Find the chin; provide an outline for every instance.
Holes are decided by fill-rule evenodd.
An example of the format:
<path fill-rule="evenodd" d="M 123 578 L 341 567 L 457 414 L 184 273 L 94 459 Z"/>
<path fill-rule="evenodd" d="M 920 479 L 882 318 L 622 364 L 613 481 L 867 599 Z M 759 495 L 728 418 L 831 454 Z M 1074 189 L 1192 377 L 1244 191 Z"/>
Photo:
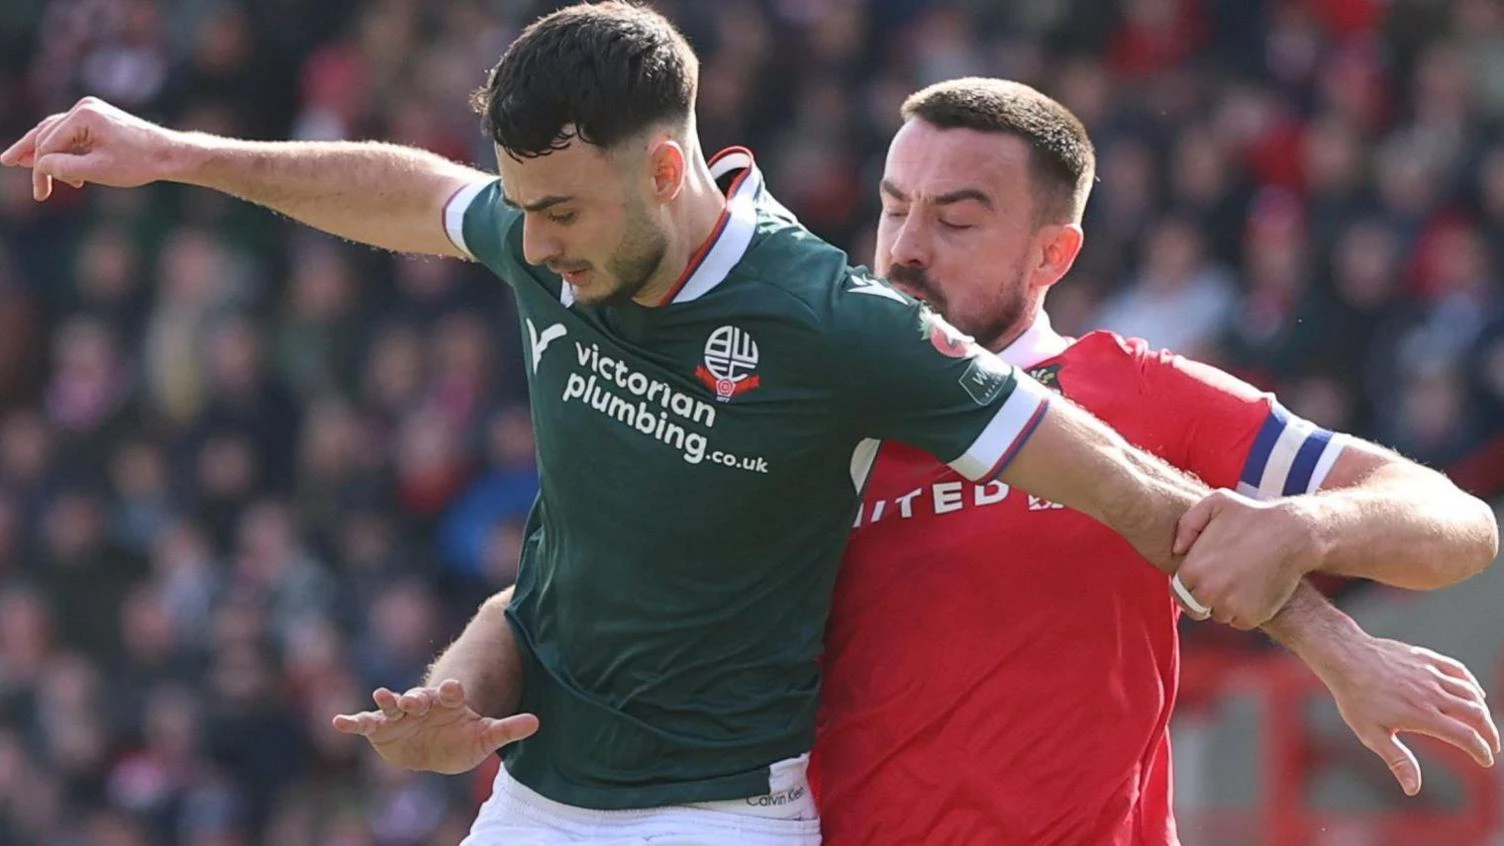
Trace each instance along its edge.
<path fill-rule="evenodd" d="M 619 284 L 603 284 L 593 281 L 588 284 L 574 288 L 576 300 L 587 305 L 598 306 L 616 306 L 623 305 L 633 298 L 635 291 L 628 290 Z"/>
<path fill-rule="evenodd" d="M 576 286 L 570 285 L 573 292 L 573 297 L 576 302 L 588 305 L 599 305 L 604 300 L 608 299 L 608 295 L 604 294 L 599 290 L 591 286 Z"/>

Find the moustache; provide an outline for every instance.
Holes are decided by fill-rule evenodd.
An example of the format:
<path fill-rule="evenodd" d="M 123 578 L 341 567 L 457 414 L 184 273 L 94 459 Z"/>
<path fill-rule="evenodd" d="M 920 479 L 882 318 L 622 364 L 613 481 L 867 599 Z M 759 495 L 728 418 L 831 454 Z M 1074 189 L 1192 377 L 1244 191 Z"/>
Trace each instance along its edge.
<path fill-rule="evenodd" d="M 930 298 L 933 293 L 933 287 L 924 269 L 905 265 L 894 265 L 889 270 L 888 276 L 889 281 L 925 295 L 925 298 Z"/>

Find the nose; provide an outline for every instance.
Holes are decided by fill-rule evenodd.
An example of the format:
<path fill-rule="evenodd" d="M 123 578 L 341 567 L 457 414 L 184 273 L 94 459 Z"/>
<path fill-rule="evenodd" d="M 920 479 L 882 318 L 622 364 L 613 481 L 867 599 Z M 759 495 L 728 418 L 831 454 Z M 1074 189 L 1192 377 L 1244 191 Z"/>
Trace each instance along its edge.
<path fill-rule="evenodd" d="M 912 213 L 897 222 L 897 229 L 890 247 L 890 257 L 893 264 L 924 268 L 930 264 L 931 254 L 929 234 L 921 216 Z"/>
<path fill-rule="evenodd" d="M 543 265 L 562 254 L 562 245 L 558 238 L 550 234 L 546 227 L 532 220 L 530 216 L 525 216 L 523 222 L 523 233 L 522 240 L 524 258 L 531 265 Z"/>

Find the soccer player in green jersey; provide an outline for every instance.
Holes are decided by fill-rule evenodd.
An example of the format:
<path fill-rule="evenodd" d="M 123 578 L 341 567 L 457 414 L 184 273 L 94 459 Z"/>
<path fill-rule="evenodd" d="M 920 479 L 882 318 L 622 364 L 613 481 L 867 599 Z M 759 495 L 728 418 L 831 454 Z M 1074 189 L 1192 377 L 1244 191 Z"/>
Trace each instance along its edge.
<path fill-rule="evenodd" d="M 879 438 L 908 441 L 934 454 L 968 478 L 1010 485 L 1089 514 L 1114 528 L 1160 569 L 1177 574 L 1222 621 L 1250 627 L 1271 619 L 1297 587 L 1296 571 L 1250 547 L 1223 553 L 1198 543 L 1183 560 L 1171 552 L 1178 520 L 1205 491 L 976 345 L 916 301 L 846 263 L 845 254 L 814 237 L 769 195 L 750 153 L 737 149 L 706 159 L 695 134 L 696 58 L 681 36 L 657 13 L 624 3 L 573 6 L 536 21 L 509 47 L 476 100 L 496 149 L 500 178 L 412 149 L 372 143 L 256 143 L 163 129 L 91 98 L 45 120 L 0 156 L 1 163 L 32 168 L 37 199 L 46 199 L 53 179 L 128 187 L 164 179 L 212 188 L 270 207 L 318 229 L 391 250 L 468 258 L 485 264 L 513 288 L 527 339 L 525 350 L 542 490 L 529 520 L 516 596 L 505 610 L 521 665 L 520 715 L 490 721 L 452 681 L 413 697 L 377 691 L 378 710 L 336 719 L 339 729 L 365 734 L 390 761 L 442 770 L 466 769 L 509 739 L 494 795 L 472 832 L 471 844 L 569 842 L 794 844 L 819 842 L 818 823 L 802 777 L 820 683 L 816 664 L 837 566 Z M 466 732 L 434 735 L 448 721 Z"/>

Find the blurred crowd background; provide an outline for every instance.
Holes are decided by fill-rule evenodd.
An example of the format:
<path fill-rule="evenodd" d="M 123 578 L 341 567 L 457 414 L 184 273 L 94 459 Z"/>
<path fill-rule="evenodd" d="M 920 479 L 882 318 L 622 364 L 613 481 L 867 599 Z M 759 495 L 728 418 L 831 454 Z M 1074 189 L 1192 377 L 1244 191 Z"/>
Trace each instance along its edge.
<path fill-rule="evenodd" d="M 0 844 L 378 846 L 458 842 L 474 807 L 473 783 L 397 772 L 328 727 L 331 714 L 363 706 L 372 687 L 406 688 L 487 593 L 512 581 L 523 519 L 536 487 L 515 316 L 502 283 L 464 263 L 389 256 L 337 242 L 213 193 L 177 188 L 60 190 L 48 204 L 34 204 L 26 172 L 0 172 Z M 813 229 L 870 262 L 880 163 L 905 94 L 939 79 L 978 73 L 1027 80 L 1067 103 L 1087 124 L 1101 157 L 1082 259 L 1048 303 L 1061 331 L 1106 327 L 1219 364 L 1281 395 L 1298 414 L 1393 445 L 1491 496 L 1504 482 L 1504 315 L 1498 247 L 1504 232 L 1504 8 L 1498 0 L 683 0 L 655 3 L 677 20 L 704 58 L 699 120 L 708 148 L 744 143 L 757 153 L 774 192 Z M 491 168 L 493 157 L 465 100 L 519 27 L 556 4 L 500 0 L 5 0 L 0 5 L 0 141 L 7 144 L 40 118 L 89 93 L 172 126 L 267 139 L 387 138 Z"/>

